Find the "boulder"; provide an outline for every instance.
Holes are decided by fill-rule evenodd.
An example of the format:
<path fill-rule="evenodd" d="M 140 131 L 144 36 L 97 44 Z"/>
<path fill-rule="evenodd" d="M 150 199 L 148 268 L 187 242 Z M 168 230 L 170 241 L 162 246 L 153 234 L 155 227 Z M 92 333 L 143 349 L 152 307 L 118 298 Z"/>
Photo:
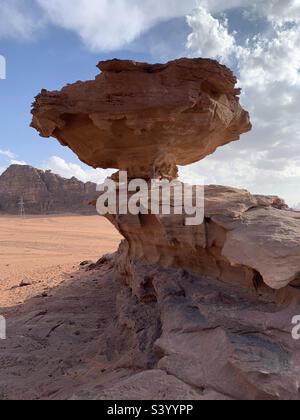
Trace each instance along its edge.
<path fill-rule="evenodd" d="M 239 105 L 240 90 L 235 87 L 237 80 L 231 71 L 213 60 L 197 59 L 179 59 L 160 66 L 119 60 L 98 63 L 101 73 L 94 81 L 80 82 L 67 86 L 60 91 L 50 92 L 43 90 L 34 103 L 32 126 L 44 137 L 54 137 L 74 151 L 83 162 L 95 168 L 115 168 L 127 171 L 132 178 L 151 178 L 155 176 L 169 177 L 173 178 L 177 176 L 177 165 L 187 165 L 198 161 L 213 153 L 219 147 L 239 139 L 241 135 L 251 129 L 249 114 Z"/>

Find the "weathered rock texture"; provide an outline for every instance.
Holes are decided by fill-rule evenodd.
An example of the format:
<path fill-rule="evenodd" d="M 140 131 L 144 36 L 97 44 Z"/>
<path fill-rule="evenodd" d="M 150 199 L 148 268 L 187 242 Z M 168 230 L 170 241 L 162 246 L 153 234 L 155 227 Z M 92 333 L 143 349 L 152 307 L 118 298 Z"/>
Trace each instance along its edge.
<path fill-rule="evenodd" d="M 0 342 L 1 363 L 0 372 L 0 399 L 76 399 L 141 400 L 299 400 L 300 342 L 292 339 L 291 318 L 300 313 L 300 285 L 291 285 L 277 292 L 258 281 L 244 281 L 237 273 L 228 281 L 213 276 L 194 274 L 178 268 L 163 268 L 156 264 L 132 262 L 131 273 L 136 277 L 120 275 L 119 268 L 122 251 L 116 255 L 105 256 L 98 263 L 75 274 L 56 290 L 47 290 L 46 296 L 38 296 L 24 305 L 0 311 L 8 320 L 8 340 Z M 134 290 L 139 281 L 139 291 Z"/>
<path fill-rule="evenodd" d="M 34 215 L 47 214 L 72 213 L 87 214 L 95 214 L 95 209 L 92 209 L 89 203 L 96 195 L 96 184 L 90 183 L 83 183 L 75 178 L 69 179 L 65 179 L 49 171 L 43 171 L 29 166 L 17 165 L 11 165 L 0 177 L 0 213 L 9 214 L 18 214 L 20 209 L 19 203 L 22 196 L 24 200 L 25 208 L 26 213 Z"/>
<path fill-rule="evenodd" d="M 299 213 L 293 212 L 277 197 L 253 196 L 246 191 L 217 186 L 207 186 L 205 193 L 205 222 L 199 226 L 185 226 L 185 216 L 119 215 L 108 217 L 125 238 L 116 255 L 102 260 L 90 269 L 98 269 L 119 282 L 116 301 L 116 322 L 109 332 L 106 355 L 111 355 L 103 366 L 112 374 L 122 367 L 134 370 L 122 381 L 118 380 L 98 393 L 97 398 L 147 398 L 242 399 L 299 399 L 300 347 L 291 335 L 293 317 L 300 313 L 300 232 Z M 175 178 L 177 164 L 187 164 L 203 158 L 218 147 L 236 139 L 251 128 L 248 115 L 239 105 L 234 77 L 230 71 L 211 60 L 184 60 L 157 66 L 119 61 L 100 63 L 101 74 L 94 82 L 80 83 L 64 88 L 61 92 L 43 92 L 37 99 L 33 109 L 33 124 L 43 136 L 53 136 L 76 152 L 81 159 L 90 165 L 128 169 L 131 175 Z"/>
<path fill-rule="evenodd" d="M 235 277 L 240 279 L 240 287 L 259 279 L 273 289 L 280 289 L 292 282 L 300 279 L 300 213 L 289 210 L 284 201 L 276 197 L 254 196 L 244 190 L 218 186 L 205 186 L 205 222 L 198 226 L 185 226 L 186 215 L 182 208 L 182 215 L 140 215 L 136 216 L 128 215 L 107 216 L 126 239 L 126 255 L 129 273 L 133 261 L 159 265 L 165 268 L 174 268 L 183 269 L 196 274 L 207 275 L 229 282 Z"/>
<path fill-rule="evenodd" d="M 235 88 L 236 79 L 230 70 L 214 61 L 199 59 L 181 59 L 162 65 L 153 65 L 117 60 L 102 62 L 97 66 L 102 72 L 95 81 L 81 82 L 66 87 L 59 92 L 44 91 L 37 97 L 34 105 L 32 126 L 44 137 L 54 136 L 64 145 L 69 147 L 87 164 L 95 168 L 115 168 L 128 171 L 131 177 L 151 178 L 157 176 L 175 177 L 177 172 L 176 165 L 186 165 L 197 161 L 214 152 L 218 147 L 239 139 L 241 134 L 249 131 L 251 127 L 248 114 L 240 107 L 238 97 L 240 90 Z"/>

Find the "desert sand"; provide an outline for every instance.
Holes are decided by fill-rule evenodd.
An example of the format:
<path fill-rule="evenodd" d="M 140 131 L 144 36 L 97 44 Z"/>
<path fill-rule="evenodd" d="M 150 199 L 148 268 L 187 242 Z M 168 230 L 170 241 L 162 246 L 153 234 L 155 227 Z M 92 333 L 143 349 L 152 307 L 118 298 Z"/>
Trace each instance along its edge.
<path fill-rule="evenodd" d="M 58 285 L 74 271 L 78 270 L 78 265 L 85 260 L 96 261 L 104 254 L 114 252 L 117 248 L 120 241 L 120 235 L 105 218 L 97 216 L 68 216 L 46 217 L 28 217 L 23 218 L 15 217 L 0 217 L 0 307 L 7 307 L 22 303 L 29 298 Z"/>

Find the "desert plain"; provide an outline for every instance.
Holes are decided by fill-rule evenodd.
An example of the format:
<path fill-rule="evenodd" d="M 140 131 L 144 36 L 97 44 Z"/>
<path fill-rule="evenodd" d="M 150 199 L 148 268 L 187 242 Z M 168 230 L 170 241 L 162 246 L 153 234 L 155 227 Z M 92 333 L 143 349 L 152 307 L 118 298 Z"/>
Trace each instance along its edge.
<path fill-rule="evenodd" d="M 71 276 L 73 272 L 77 271 L 81 262 L 88 261 L 97 261 L 102 255 L 116 251 L 121 238 L 119 234 L 107 220 L 97 215 L 91 216 L 65 215 L 67 216 L 46 216 L 36 217 L 32 216 L 20 217 L 0 216 L 0 265 L 1 269 L 0 280 L 0 307 L 4 308 L 24 303 L 28 299 L 55 287 Z"/>

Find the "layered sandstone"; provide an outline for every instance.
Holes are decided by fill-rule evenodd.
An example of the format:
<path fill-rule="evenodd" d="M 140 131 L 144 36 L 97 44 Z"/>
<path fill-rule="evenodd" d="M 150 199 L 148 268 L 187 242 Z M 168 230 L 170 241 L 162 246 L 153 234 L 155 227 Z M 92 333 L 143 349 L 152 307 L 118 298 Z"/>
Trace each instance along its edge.
<path fill-rule="evenodd" d="M 185 165 L 193 163 L 212 153 L 219 147 L 236 140 L 251 128 L 248 113 L 241 108 L 238 97 L 240 90 L 235 87 L 237 81 L 232 72 L 225 67 L 212 60 L 196 59 L 181 59 L 162 65 L 153 65 L 117 60 L 99 63 L 100 74 L 94 81 L 82 82 L 67 86 L 59 92 L 49 92 L 44 90 L 36 99 L 33 109 L 33 125 L 43 137 L 56 137 L 62 145 L 70 147 L 83 162 L 95 168 L 115 168 L 128 171 L 130 177 L 151 178 L 158 176 L 174 178 L 177 174 L 177 165 Z"/>
<path fill-rule="evenodd" d="M 300 314 L 300 232 L 299 213 L 291 211 L 279 197 L 254 196 L 246 191 L 220 186 L 206 186 L 205 191 L 205 216 L 202 225 L 186 226 L 186 213 L 166 215 L 140 214 L 135 216 L 118 214 L 107 216 L 125 239 L 116 255 L 104 258 L 89 270 L 98 270 L 102 280 L 117 281 L 116 312 L 117 322 L 109 332 L 109 345 L 103 354 L 113 354 L 113 358 L 102 363 L 113 376 L 118 368 L 131 369 L 124 379 L 104 386 L 97 398 L 155 398 L 158 394 L 151 392 L 153 385 L 168 399 L 181 395 L 196 399 L 299 399 L 300 346 L 291 336 L 293 316 Z M 126 169 L 130 176 L 165 178 L 176 178 L 178 164 L 185 165 L 200 160 L 221 146 L 237 139 L 251 128 L 248 114 L 240 106 L 234 76 L 228 69 L 211 60 L 190 60 L 184 59 L 162 65 L 150 65 L 118 60 L 100 63 L 101 75 L 94 81 L 67 86 L 60 92 L 41 92 L 33 106 L 33 126 L 45 137 L 52 136 L 71 148 L 81 160 L 95 167 Z"/>
<path fill-rule="evenodd" d="M 96 184 L 88 182 L 84 183 L 75 178 L 67 179 L 61 177 L 49 171 L 44 171 L 25 165 L 11 165 L 0 177 L 0 213 L 7 214 L 19 214 L 20 208 L 19 203 L 21 198 L 23 198 L 25 207 L 25 212 L 30 215 L 55 214 L 67 213 L 84 214 L 95 214 L 95 210 L 89 206 L 89 202 L 96 197 Z"/>
<path fill-rule="evenodd" d="M 244 190 L 218 186 L 205 186 L 205 215 L 204 224 L 193 226 L 186 226 L 186 220 L 187 216 L 183 207 L 181 215 L 111 215 L 107 216 L 127 241 L 122 250 L 123 258 L 125 254 L 128 267 L 138 262 L 145 264 L 156 264 L 164 268 L 174 268 L 181 269 L 200 275 L 208 275 L 226 282 L 239 278 L 240 287 L 254 283 L 258 280 L 272 288 L 278 290 L 300 279 L 300 214 L 289 209 L 283 200 L 277 197 L 255 196 Z"/>

